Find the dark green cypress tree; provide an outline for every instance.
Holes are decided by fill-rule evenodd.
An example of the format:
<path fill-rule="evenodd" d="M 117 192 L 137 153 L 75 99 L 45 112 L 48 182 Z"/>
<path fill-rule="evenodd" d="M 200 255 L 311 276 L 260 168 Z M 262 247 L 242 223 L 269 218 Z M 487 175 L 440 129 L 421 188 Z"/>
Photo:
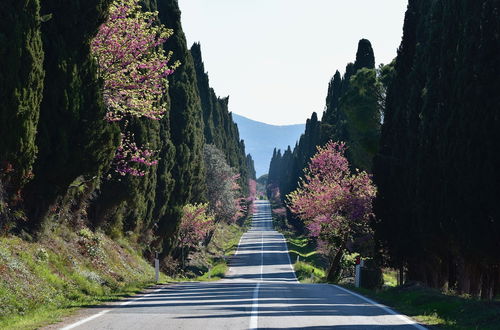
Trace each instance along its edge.
<path fill-rule="evenodd" d="M 358 47 L 356 55 L 356 60 L 354 64 L 353 73 L 356 74 L 358 70 L 363 68 L 374 69 L 375 67 L 375 59 L 373 50 L 370 41 L 366 39 L 361 39 L 358 44 Z"/>
<path fill-rule="evenodd" d="M 56 201 L 66 195 L 70 184 L 76 180 L 88 186 L 95 186 L 100 175 L 109 165 L 118 142 L 118 128 L 104 121 L 105 109 L 101 102 L 101 86 L 96 77 L 96 66 L 90 52 L 90 41 L 105 18 L 110 0 L 74 1 L 62 3 L 54 0 L 42 1 L 41 13 L 52 13 L 52 18 L 42 24 L 42 36 L 45 55 L 44 67 L 46 74 L 36 141 L 39 149 L 38 156 L 34 166 L 35 179 L 27 185 L 25 191 L 25 199 L 31 226 L 37 228 L 49 214 L 49 208 L 56 206 Z"/>
<path fill-rule="evenodd" d="M 222 141 L 216 137 L 217 134 L 214 125 L 214 117 L 215 107 L 213 102 L 215 94 L 209 85 L 209 78 L 205 71 L 201 53 L 201 45 L 198 43 L 194 43 L 190 49 L 194 62 L 200 99 L 203 111 L 204 130 L 205 142 L 208 144 L 213 144 L 220 148 Z"/>
<path fill-rule="evenodd" d="M 0 129 L 0 177 L 1 183 L 7 191 L 8 199 L 13 198 L 31 177 L 32 168 L 37 152 L 35 141 L 44 81 L 44 71 L 43 67 L 44 55 L 40 27 L 42 20 L 40 13 L 40 5 L 38 0 L 13 0 L 0 3 L 0 56 L 2 63 L 0 70 Z"/>
<path fill-rule="evenodd" d="M 285 199 L 287 194 L 291 191 L 290 186 L 292 182 L 291 181 L 293 165 L 293 155 L 291 149 L 289 145 L 283 154 L 281 161 L 281 170 L 279 174 L 279 186 L 282 199 Z"/>
<path fill-rule="evenodd" d="M 206 189 L 205 184 L 203 160 L 203 145 L 204 145 L 202 108 L 197 86 L 196 73 L 193 59 L 187 45 L 180 19 L 180 12 L 177 0 L 165 0 L 157 2 L 160 21 L 169 28 L 173 29 L 174 34 L 165 45 L 167 51 L 173 51 L 172 61 L 180 60 L 181 65 L 174 74 L 169 77 L 169 88 L 168 93 L 170 100 L 170 132 L 172 142 L 176 149 L 175 160 L 172 170 L 172 176 L 175 182 L 166 215 L 159 219 L 159 235 L 165 240 L 164 245 L 166 253 L 176 244 L 172 239 L 178 223 L 183 205 L 190 202 L 203 202 Z"/>
<path fill-rule="evenodd" d="M 330 81 L 326 101 L 326 105 L 321 124 L 321 145 L 331 140 L 346 142 L 349 148 L 347 156 L 353 166 L 365 170 L 370 170 L 373 156 L 377 150 L 380 124 L 380 109 L 378 103 L 378 98 L 380 86 L 375 68 L 375 60 L 373 51 L 370 41 L 362 38 L 358 44 L 358 48 L 355 62 L 347 64 L 345 73 L 342 79 L 338 70 Z"/>
<path fill-rule="evenodd" d="M 99 188 L 97 197 L 90 206 L 89 217 L 94 226 L 98 226 L 104 229 L 113 236 L 120 236 L 133 233 L 148 254 L 152 254 L 156 250 L 161 250 L 164 238 L 158 230 L 158 221 L 166 215 L 175 180 L 172 175 L 172 170 L 176 150 L 170 138 L 170 114 L 168 110 L 161 120 L 157 121 L 144 118 L 128 118 L 127 130 L 134 134 L 135 140 L 139 146 L 148 146 L 149 149 L 158 150 L 158 164 L 148 169 L 146 175 L 141 177 L 128 176 L 122 177 L 114 173 L 112 168 L 109 177 L 105 179 Z M 143 8 L 147 11 L 157 11 L 157 1 L 143 1 Z M 169 107 L 169 98 L 166 94 L 164 97 L 167 102 L 167 110 Z"/>
<path fill-rule="evenodd" d="M 215 92 L 209 85 L 209 78 L 205 70 L 202 58 L 200 44 L 196 43 L 191 47 L 191 53 L 194 61 L 197 79 L 197 83 L 203 111 L 204 133 L 206 143 L 213 144 L 220 150 L 224 152 L 228 164 L 238 172 L 240 176 L 239 183 L 243 195 L 247 195 L 247 168 L 244 143 L 240 141 L 238 127 L 234 122 L 228 108 L 229 98 L 220 98 L 216 96 Z"/>
<path fill-rule="evenodd" d="M 252 154 L 247 154 L 246 159 L 246 166 L 248 170 L 248 178 L 251 179 L 256 180 L 256 172 L 254 164 L 254 161 L 251 155 Z"/>
<path fill-rule="evenodd" d="M 361 68 L 350 80 L 350 85 L 346 92 L 342 97 L 341 108 L 345 114 L 346 120 L 346 128 L 349 135 L 347 155 L 354 167 L 371 172 L 373 158 L 378 148 L 381 121 L 380 110 L 378 104 L 378 98 L 380 87 L 378 81 L 376 69 Z"/>
<path fill-rule="evenodd" d="M 376 232 L 382 249 L 392 264 L 407 267 L 407 279 L 421 281 L 430 286 L 454 288 L 460 292 L 491 299 L 500 285 L 500 279 L 496 270 L 499 266 L 498 249 L 499 222 L 498 201 L 498 175 L 494 169 L 500 165 L 496 144 L 499 140 L 498 97 L 500 61 L 494 54 L 499 50 L 499 21 L 500 1 L 436 1 L 430 6 L 419 1 L 410 1 L 405 20 L 404 35 L 395 65 L 395 77 L 389 88 L 380 148 L 375 161 L 375 180 L 379 188 L 375 210 L 377 215 Z"/>
<path fill-rule="evenodd" d="M 320 143 L 323 145 L 336 136 L 336 130 L 340 121 L 340 117 L 339 107 L 341 94 L 342 82 L 342 78 L 340 72 L 336 71 L 329 84 L 328 89 L 326 100 L 326 105 L 321 122 L 321 136 Z"/>

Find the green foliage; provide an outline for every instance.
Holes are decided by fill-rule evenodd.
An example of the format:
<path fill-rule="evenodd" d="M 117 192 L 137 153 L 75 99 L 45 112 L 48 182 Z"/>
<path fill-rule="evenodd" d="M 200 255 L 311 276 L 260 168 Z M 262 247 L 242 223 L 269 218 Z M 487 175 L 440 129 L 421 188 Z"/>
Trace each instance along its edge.
<path fill-rule="evenodd" d="M 345 74 L 342 78 L 338 70 L 330 81 L 326 101 L 326 108 L 321 123 L 321 133 L 320 144 L 324 144 L 330 140 L 337 141 L 346 141 L 348 148 L 348 158 L 353 168 L 370 171 L 373 157 L 378 149 L 378 145 L 382 111 L 380 102 L 384 102 L 385 96 L 382 89 L 384 85 L 379 79 L 380 75 L 375 69 L 375 63 L 373 51 L 370 42 L 363 38 L 359 42 L 355 62 L 347 65 Z M 384 81 L 388 80 L 385 73 Z"/>
<path fill-rule="evenodd" d="M 3 15 L 0 21 L 0 57 L 2 61 L 2 67 L 0 71 L 0 130 L 2 134 L 0 141 L 0 179 L 6 188 L 4 204 L 13 199 L 20 199 L 19 191 L 32 177 L 32 166 L 35 160 L 38 149 L 35 142 L 44 82 L 45 71 L 43 67 L 44 55 L 42 44 L 40 9 L 40 2 L 36 0 L 8 0 L 0 3 L 0 11 Z M 7 217 L 4 208 L 0 207 L 0 219 Z M 0 220 L 1 227 L 4 221 Z"/>
<path fill-rule="evenodd" d="M 303 169 L 307 167 L 310 159 L 316 152 L 316 148 L 330 141 L 345 141 L 348 147 L 347 156 L 352 167 L 370 171 L 372 166 L 372 159 L 378 149 L 381 119 L 383 112 L 382 108 L 385 101 L 385 89 L 391 78 L 389 67 L 383 66 L 379 71 L 375 70 L 375 61 L 372 47 L 368 40 L 362 38 L 359 42 L 355 63 L 348 63 L 343 78 L 338 70 L 329 83 L 325 110 L 320 122 L 315 112 L 307 121 L 304 134 L 300 138 L 298 143 L 292 151 L 290 147 L 282 153 L 280 150 L 274 152 L 270 165 L 267 192 L 269 199 L 273 195 L 278 196 L 284 201 L 287 195 L 297 189 L 299 183 L 304 174 Z M 304 232 L 305 228 L 295 215 L 288 214 L 289 222 L 300 232 Z"/>
<path fill-rule="evenodd" d="M 107 300 L 119 298 L 122 294 L 133 293 L 150 283 L 154 278 L 154 271 L 150 264 L 136 254 L 127 251 L 137 250 L 135 246 L 130 246 L 128 242 L 122 241 L 122 247 L 105 236 L 101 236 L 87 229 L 83 229 L 75 233 L 71 228 L 59 227 L 58 231 L 36 243 L 29 243 L 15 237 L 0 237 L 0 328 L 37 328 L 49 321 L 55 321 L 83 305 L 94 304 Z M 98 237 L 102 253 L 102 262 L 96 263 L 95 259 L 81 249 L 75 248 L 81 240 L 92 240 Z"/>
<path fill-rule="evenodd" d="M 316 267 L 308 263 L 299 261 L 294 264 L 294 270 L 296 274 L 298 280 L 302 283 L 313 283 L 324 282 L 326 275 L 324 270 Z"/>
<path fill-rule="evenodd" d="M 238 174 L 236 174 L 234 169 L 229 166 L 226 161 L 223 153 L 213 145 L 207 144 L 204 148 L 204 156 L 206 175 L 207 196 L 209 203 L 209 209 L 215 216 L 217 222 L 222 221 L 229 223 L 237 219 L 240 213 L 239 196 L 239 188 L 237 185 Z"/>
<path fill-rule="evenodd" d="M 166 187 L 170 192 L 168 196 L 164 193 L 159 197 L 167 203 L 157 205 L 156 209 L 162 213 L 158 218 L 158 227 L 155 231 L 160 239 L 165 253 L 172 250 L 176 244 L 173 238 L 181 216 L 181 208 L 185 203 L 201 202 L 205 201 L 205 187 L 203 159 L 203 146 L 204 142 L 202 109 L 196 81 L 196 73 L 192 56 L 187 47 L 185 36 L 182 30 L 180 19 L 180 11 L 176 0 L 158 1 L 146 1 L 144 5 L 158 9 L 160 22 L 169 28 L 173 29 L 173 35 L 165 46 L 165 51 L 173 51 L 172 62 L 179 61 L 183 64 L 177 69 L 174 75 L 169 76 L 169 84 L 168 97 L 170 101 L 170 116 L 168 120 L 168 128 L 171 142 L 175 147 L 175 153 L 171 153 L 174 158 L 163 167 L 162 175 L 166 174 L 165 169 L 170 167 L 171 179 Z"/>
<path fill-rule="evenodd" d="M 390 288 L 383 290 L 375 291 L 350 287 L 349 289 L 360 293 L 377 301 L 395 309 L 400 312 L 411 317 L 422 324 L 442 329 L 498 329 L 500 310 L 498 303 L 488 303 L 465 297 L 460 297 L 442 293 L 436 290 L 425 288 L 418 285 L 410 285 L 408 286 Z"/>
<path fill-rule="evenodd" d="M 500 212 L 498 199 L 500 195 L 499 174 L 500 159 L 497 144 L 500 139 L 500 123 L 498 115 L 500 80 L 500 59 L 495 55 L 500 49 L 498 37 L 500 30 L 500 3 L 495 0 L 475 1 L 439 1 L 430 6 L 419 1 L 410 1 L 405 20 L 404 35 L 394 67 L 393 80 L 389 85 L 381 135 L 380 149 L 375 159 L 374 178 L 380 189 L 375 209 L 378 218 L 375 225 L 381 249 L 389 264 L 397 268 L 407 268 L 407 280 L 416 280 L 436 288 L 452 288 L 460 292 L 491 299 L 500 292 L 498 241 L 500 230 Z"/>
<path fill-rule="evenodd" d="M 291 261 L 294 262 L 293 266 L 298 280 L 302 283 L 315 283 L 324 282 L 326 279 L 325 269 L 326 265 L 325 260 L 316 250 L 315 244 L 307 237 L 303 236 L 299 236 L 287 235 L 287 244 Z"/>
<path fill-rule="evenodd" d="M 211 267 L 210 268 L 205 274 L 196 278 L 196 281 L 214 281 L 219 280 L 224 277 L 228 269 L 228 265 L 224 262 L 220 262 Z"/>
<path fill-rule="evenodd" d="M 246 159 L 246 166 L 248 173 L 248 178 L 251 179 L 256 180 L 256 172 L 254 164 L 254 160 L 252 158 L 251 154 L 247 154 Z M 240 174 L 241 176 L 241 173 Z"/>
<path fill-rule="evenodd" d="M 243 141 L 239 137 L 238 127 L 234 122 L 228 108 L 229 98 L 220 98 L 216 96 L 215 92 L 209 85 L 209 79 L 208 75 L 205 71 L 201 53 L 201 47 L 199 43 L 194 43 L 190 51 L 193 58 L 195 67 L 197 84 L 203 113 L 204 129 L 204 136 L 206 144 L 213 144 L 224 153 L 227 163 L 240 174 L 238 181 L 243 196 L 247 196 L 247 181 L 250 174 L 249 170 L 253 163 L 247 163 L 250 161 L 245 154 L 245 146 Z"/>
<path fill-rule="evenodd" d="M 105 109 L 101 103 L 101 89 L 96 77 L 96 69 L 90 51 L 89 41 L 105 17 L 108 4 L 108 0 L 74 1 L 63 4 L 53 0 L 42 1 L 41 12 L 54 14 L 52 18 L 41 25 L 41 29 L 45 58 L 44 63 L 45 81 L 36 141 L 39 150 L 37 159 L 34 165 L 34 178 L 26 187 L 24 193 L 28 218 L 32 229 L 39 229 L 54 203 L 65 196 L 71 183 L 79 176 L 83 176 L 90 186 L 95 185 L 92 178 L 97 177 L 106 170 L 114 153 L 118 140 L 117 128 L 104 122 Z"/>
<path fill-rule="evenodd" d="M 348 154 L 353 163 L 354 167 L 367 170 L 371 170 L 372 160 L 378 149 L 379 136 L 381 123 L 380 112 L 378 106 L 378 99 L 379 89 L 376 70 L 372 69 L 362 68 L 355 73 L 350 79 L 349 86 L 341 101 L 342 110 L 346 116 L 346 126 L 349 136 L 349 142 Z"/>

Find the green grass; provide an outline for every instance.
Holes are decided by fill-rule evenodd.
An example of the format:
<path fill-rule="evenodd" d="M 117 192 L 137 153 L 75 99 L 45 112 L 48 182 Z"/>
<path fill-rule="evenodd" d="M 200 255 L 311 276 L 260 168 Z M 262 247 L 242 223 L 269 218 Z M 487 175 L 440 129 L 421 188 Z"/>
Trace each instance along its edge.
<path fill-rule="evenodd" d="M 397 271 L 390 269 L 383 269 L 384 289 L 376 291 L 349 286 L 346 287 L 373 299 L 411 317 L 421 323 L 436 329 L 500 329 L 500 301 L 490 302 L 485 302 L 449 294 L 445 294 L 439 291 L 417 286 L 409 287 L 397 287 Z M 308 242 L 307 237 L 291 237 L 287 234 L 287 240 L 291 260 L 295 261 L 298 255 L 301 261 L 295 263 L 294 267 L 297 277 L 301 283 L 316 283 L 325 281 L 324 262 L 314 250 L 313 246 Z"/>
<path fill-rule="evenodd" d="M 434 329 L 500 329 L 500 301 L 485 302 L 465 297 L 461 297 L 418 286 L 406 287 L 397 287 L 397 271 L 390 269 L 383 269 L 384 289 L 377 291 L 370 290 L 344 285 L 349 289 L 371 298 L 409 316 L 419 322 Z M 325 282 L 325 262 L 315 250 L 313 246 L 305 236 L 297 236 L 292 233 L 285 233 L 289 250 L 291 261 L 295 262 L 294 267 L 297 277 L 301 283 Z M 300 261 L 296 262 L 298 256 Z"/>
<path fill-rule="evenodd" d="M 291 261 L 295 263 L 293 265 L 298 280 L 302 283 L 316 283 L 325 281 L 325 264 L 323 259 L 317 252 L 307 237 L 303 236 L 293 236 L 289 234 L 285 234 L 289 251 Z"/>
<path fill-rule="evenodd" d="M 138 254 L 139 248 L 133 246 L 125 240 L 121 240 L 120 244 L 99 233 L 84 233 L 80 235 L 69 228 L 61 227 L 48 234 L 38 242 L 28 242 L 17 237 L 0 237 L 0 329 L 35 329 L 54 322 L 82 307 L 120 298 L 137 292 L 151 284 L 154 279 L 154 268 Z M 161 280 L 166 282 L 168 278 L 162 275 Z"/>
<path fill-rule="evenodd" d="M 294 269 L 298 280 L 302 283 L 315 283 L 324 282 L 326 274 L 323 269 L 316 267 L 309 263 L 299 261 L 294 264 Z"/>
<path fill-rule="evenodd" d="M 226 262 L 219 262 L 212 267 L 204 274 L 203 275 L 196 278 L 196 281 L 214 281 L 219 280 L 224 277 L 228 269 L 228 266 Z"/>
<path fill-rule="evenodd" d="M 432 326 L 438 329 L 500 329 L 500 301 L 489 302 L 479 301 L 474 299 L 445 294 L 439 291 L 417 286 L 403 287 L 388 288 L 377 292 L 365 289 L 349 287 L 352 290 L 374 299 L 379 302 L 385 304 L 414 319 L 426 325 Z"/>
<path fill-rule="evenodd" d="M 398 283 L 397 278 L 397 271 L 392 269 L 383 269 L 383 274 L 382 272 L 384 282 L 384 286 L 389 287 L 396 287 Z"/>
<path fill-rule="evenodd" d="M 36 243 L 29 242 L 13 236 L 0 238 L 0 329 L 36 329 L 42 326 L 56 322 L 80 308 L 118 299 L 134 294 L 153 284 L 154 276 L 154 269 L 139 253 L 140 249 L 124 238 L 113 240 L 100 233 L 94 233 L 86 229 L 74 233 L 73 229 L 61 226 Z M 201 273 L 173 279 L 161 274 L 160 280 L 162 283 L 187 280 L 212 281 L 223 278 L 228 268 L 227 261 L 236 251 L 240 238 L 250 224 L 251 219 L 247 218 L 241 226 L 236 224 L 220 224 L 208 248 L 199 257 Z"/>
<path fill-rule="evenodd" d="M 176 278 L 175 281 L 214 281 L 223 278 L 228 269 L 228 263 L 230 258 L 236 251 L 241 237 L 251 224 L 251 218 L 247 217 L 241 224 L 234 223 L 230 224 L 223 223 L 219 223 L 215 232 L 208 246 L 190 254 L 190 261 L 188 266 L 183 275 Z"/>

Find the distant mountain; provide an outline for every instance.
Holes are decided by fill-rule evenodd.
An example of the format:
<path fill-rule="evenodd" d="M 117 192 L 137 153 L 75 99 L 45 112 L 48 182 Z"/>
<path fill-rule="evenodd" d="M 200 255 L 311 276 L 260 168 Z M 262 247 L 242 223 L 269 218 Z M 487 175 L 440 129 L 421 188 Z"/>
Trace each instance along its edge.
<path fill-rule="evenodd" d="M 238 125 L 240 136 L 245 142 L 245 148 L 246 152 L 251 154 L 254 160 L 257 177 L 268 173 L 270 162 L 274 147 L 284 151 L 290 145 L 292 149 L 299 138 L 305 129 L 305 124 L 287 125 L 272 125 L 252 120 L 232 112 L 234 122 Z"/>

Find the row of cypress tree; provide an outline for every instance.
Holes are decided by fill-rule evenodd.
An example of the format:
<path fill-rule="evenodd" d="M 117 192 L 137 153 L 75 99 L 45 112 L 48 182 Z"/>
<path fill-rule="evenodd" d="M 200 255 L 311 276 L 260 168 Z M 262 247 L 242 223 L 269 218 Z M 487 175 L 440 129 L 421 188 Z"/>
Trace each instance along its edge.
<path fill-rule="evenodd" d="M 169 79 L 168 93 L 164 97 L 170 110 L 161 120 L 129 119 L 128 126 L 138 144 L 159 152 L 159 162 L 142 177 L 114 175 L 110 166 L 120 139 L 118 126 L 104 121 L 106 110 L 102 102 L 101 85 L 89 44 L 106 17 L 111 0 L 79 0 L 62 3 L 54 0 L 9 1 L 0 3 L 0 57 L 3 63 L 0 69 L 0 93 L 3 101 L 0 105 L 0 228 L 2 232 L 24 231 L 37 235 L 64 221 L 101 228 L 113 236 L 127 235 L 141 243 L 146 251 L 162 250 L 166 253 L 176 246 L 173 238 L 184 204 L 206 201 L 206 190 L 203 157 L 204 143 L 214 144 L 225 154 L 227 161 L 240 175 L 242 194 L 247 193 L 248 166 L 254 162 L 245 153 L 244 143 L 239 137 L 238 129 L 228 110 L 228 98 L 218 98 L 208 84 L 208 76 L 204 71 L 199 43 L 188 49 L 181 23 L 181 14 L 176 0 L 145 0 L 141 3 L 146 11 L 158 11 L 161 23 L 174 30 L 174 34 L 165 44 L 166 51 L 173 51 L 172 61 L 180 60 L 181 65 Z"/>
<path fill-rule="evenodd" d="M 375 70 L 375 59 L 371 43 L 365 39 L 361 39 L 358 44 L 355 62 L 347 64 L 344 77 L 337 70 L 329 83 L 324 112 L 320 121 L 315 111 L 306 122 L 305 130 L 293 150 L 289 147 L 283 152 L 275 150 L 271 160 L 268 181 L 268 194 L 271 195 L 273 189 L 279 188 L 281 200 L 285 201 L 287 195 L 296 189 L 310 158 L 316 153 L 316 147 L 330 141 L 345 141 L 349 147 L 347 153 L 348 158 L 353 167 L 370 171 L 372 164 L 371 160 L 377 150 L 382 112 L 381 105 L 385 94 L 386 78 L 392 71 L 392 65 L 382 66 Z M 300 231 L 304 230 L 302 223 L 289 213 L 289 219 Z"/>
<path fill-rule="evenodd" d="M 390 264 L 406 270 L 408 280 L 420 281 L 432 287 L 453 289 L 459 292 L 489 299 L 500 293 L 500 171 L 499 145 L 500 141 L 500 57 L 500 0 L 464 0 L 420 1 L 410 0 L 406 15 L 403 38 L 396 61 L 394 78 L 389 88 L 379 151 L 375 157 L 374 178 L 380 191 L 375 206 L 377 217 L 375 226 L 382 252 Z"/>
<path fill-rule="evenodd" d="M 330 82 L 325 111 L 320 123 L 315 112 L 307 122 L 306 130 L 294 150 L 275 151 L 270 166 L 269 176 L 270 188 L 280 187 L 281 199 L 296 187 L 302 172 L 316 147 L 331 139 L 347 142 L 349 162 L 355 167 L 372 172 L 378 189 L 373 226 L 381 262 L 400 269 L 406 281 L 418 281 L 435 288 L 443 288 L 488 299 L 500 294 L 500 159 L 498 151 L 500 139 L 499 93 L 500 87 L 500 1 L 496 0 L 410 0 L 406 14 L 402 42 L 395 62 L 374 71 L 373 53 L 365 40 L 360 42 L 356 62 L 347 66 L 344 78 L 337 72 Z"/>

